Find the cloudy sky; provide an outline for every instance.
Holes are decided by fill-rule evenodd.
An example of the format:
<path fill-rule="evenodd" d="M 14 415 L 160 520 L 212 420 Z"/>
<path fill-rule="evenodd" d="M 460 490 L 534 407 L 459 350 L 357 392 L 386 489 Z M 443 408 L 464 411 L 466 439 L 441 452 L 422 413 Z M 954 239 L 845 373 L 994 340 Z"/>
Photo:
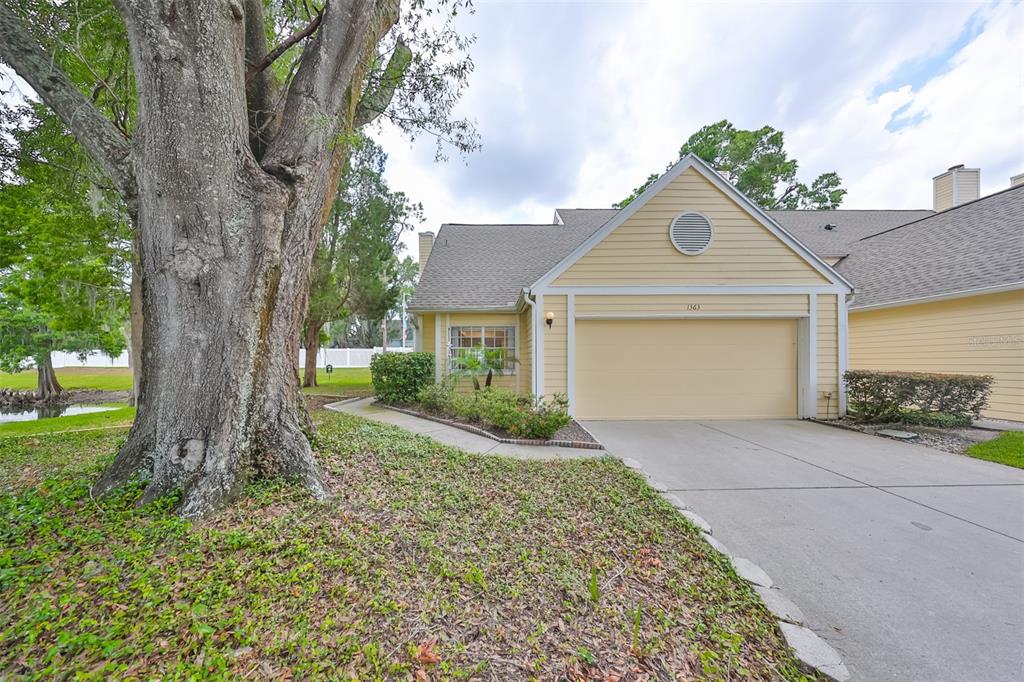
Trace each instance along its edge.
<path fill-rule="evenodd" d="M 788 151 L 800 161 L 800 178 L 809 180 L 823 171 L 837 170 L 849 190 L 845 208 L 931 208 L 931 178 L 957 162 L 981 168 L 983 194 L 1007 187 L 1011 176 L 1024 171 L 1024 6 L 1020 3 L 835 3 L 541 2 L 477 0 L 475 14 L 461 18 L 461 29 L 478 37 L 471 51 L 476 67 L 459 113 L 476 120 L 484 148 L 476 153 L 435 164 L 433 139 L 423 138 L 412 144 L 387 127 L 376 132 L 389 154 L 389 182 L 424 204 L 427 219 L 422 228 L 436 230 L 442 222 L 550 222 L 554 207 L 608 206 L 672 160 L 687 137 L 703 125 L 726 118 L 744 129 L 770 125 L 785 131 Z M 408 235 L 409 253 L 416 256 L 415 238 Z"/>

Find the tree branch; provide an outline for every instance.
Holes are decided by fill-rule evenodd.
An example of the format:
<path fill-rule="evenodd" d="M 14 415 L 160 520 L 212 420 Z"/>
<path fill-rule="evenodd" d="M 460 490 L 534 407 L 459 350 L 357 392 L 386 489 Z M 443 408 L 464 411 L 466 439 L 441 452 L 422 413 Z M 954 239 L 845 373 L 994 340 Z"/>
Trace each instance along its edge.
<path fill-rule="evenodd" d="M 379 80 L 371 89 L 364 93 L 357 106 L 352 127 L 359 128 L 372 122 L 386 110 L 403 79 L 413 57 L 412 51 L 403 41 L 399 39 Z"/>
<path fill-rule="evenodd" d="M 128 139 L 84 96 L 78 88 L 34 39 L 23 21 L 5 2 L 0 2 L 0 57 L 14 69 L 64 122 L 82 145 L 110 177 L 118 191 L 130 207 L 134 205 L 137 191 L 131 159 L 131 146 Z"/>
<path fill-rule="evenodd" d="M 323 17 L 323 11 L 320 11 L 307 26 L 296 31 L 275 48 L 269 52 L 257 63 L 249 67 L 246 77 L 246 87 L 250 84 L 256 76 L 257 76 L 267 68 L 286 51 L 299 42 L 314 33 L 320 25 Z"/>

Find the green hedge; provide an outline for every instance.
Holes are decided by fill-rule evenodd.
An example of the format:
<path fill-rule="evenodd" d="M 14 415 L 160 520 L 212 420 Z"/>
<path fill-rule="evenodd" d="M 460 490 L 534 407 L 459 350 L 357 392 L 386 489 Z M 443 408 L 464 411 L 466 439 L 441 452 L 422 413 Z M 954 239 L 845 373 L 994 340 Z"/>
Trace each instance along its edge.
<path fill-rule="evenodd" d="M 442 416 L 458 417 L 466 421 L 500 429 L 518 438 L 547 440 L 569 423 L 568 404 L 562 396 L 556 396 L 548 401 L 538 399 L 531 395 L 518 395 L 506 389 L 487 388 L 464 394 L 456 392 L 450 381 L 426 387 L 420 391 L 418 398 L 421 408 L 428 412 Z"/>
<path fill-rule="evenodd" d="M 929 420 L 937 426 L 939 421 L 966 423 L 977 417 L 987 404 L 993 381 L 991 376 L 902 372 L 884 372 L 865 370 L 852 370 L 844 373 L 851 415 L 860 420 L 869 422 L 892 421 L 911 421 L 922 424 Z M 942 413 L 946 418 L 924 416 Z"/>
<path fill-rule="evenodd" d="M 388 352 L 372 356 L 370 366 L 371 380 L 377 399 L 387 403 L 410 403 L 415 401 L 420 391 L 434 382 L 434 357 L 433 353 L 417 352 L 410 353 Z"/>

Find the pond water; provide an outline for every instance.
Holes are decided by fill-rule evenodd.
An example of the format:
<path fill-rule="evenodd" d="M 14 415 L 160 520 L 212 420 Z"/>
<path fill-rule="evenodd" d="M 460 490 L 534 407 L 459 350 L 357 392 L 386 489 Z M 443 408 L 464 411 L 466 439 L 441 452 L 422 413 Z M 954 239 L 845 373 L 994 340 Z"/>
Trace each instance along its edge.
<path fill-rule="evenodd" d="M 105 411 L 117 409 L 114 407 L 99 405 L 48 405 L 24 409 L 6 408 L 0 408 L 0 423 L 29 421 Z"/>

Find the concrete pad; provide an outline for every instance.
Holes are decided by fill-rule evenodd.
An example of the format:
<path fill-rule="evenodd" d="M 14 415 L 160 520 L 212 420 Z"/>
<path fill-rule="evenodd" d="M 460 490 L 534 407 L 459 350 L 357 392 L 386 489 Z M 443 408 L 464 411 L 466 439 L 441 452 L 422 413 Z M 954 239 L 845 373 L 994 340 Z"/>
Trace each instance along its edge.
<path fill-rule="evenodd" d="M 980 486 L 904 487 L 887 487 L 883 489 L 891 493 L 1005 534 L 1024 542 L 1024 485 L 985 485 Z"/>
<path fill-rule="evenodd" d="M 702 422 L 703 427 L 728 436 L 782 453 L 795 464 L 803 462 L 820 471 L 829 471 L 843 478 L 846 485 L 858 483 L 877 486 L 908 485 L 954 485 L 1008 483 L 1024 483 L 1024 470 L 932 449 L 922 445 L 897 441 L 811 422 L 792 421 Z"/>
<path fill-rule="evenodd" d="M 788 458 L 763 447 L 703 427 L 697 422 L 653 421 L 631 421 L 621 422 L 591 421 L 583 424 L 611 453 L 639 461 L 647 474 L 666 483 L 670 490 L 725 488 L 751 485 L 751 470 L 758 471 L 758 486 L 788 486 L 792 485 L 821 486 L 850 484 L 847 479 Z"/>
<path fill-rule="evenodd" d="M 1014 679 L 1024 662 L 1024 565 L 1024 544 L 872 488 L 851 489 L 688 492 L 689 501 L 716 527 L 716 535 L 738 555 L 754 557 L 787 596 L 802 608 L 806 624 L 842 652 L 852 673 L 859 679 L 898 679 L 943 681 Z"/>
<path fill-rule="evenodd" d="M 764 602 L 769 611 L 778 619 L 801 626 L 804 622 L 804 617 L 802 611 L 791 601 L 785 597 L 779 589 L 762 587 L 754 585 L 754 588 Z"/>

